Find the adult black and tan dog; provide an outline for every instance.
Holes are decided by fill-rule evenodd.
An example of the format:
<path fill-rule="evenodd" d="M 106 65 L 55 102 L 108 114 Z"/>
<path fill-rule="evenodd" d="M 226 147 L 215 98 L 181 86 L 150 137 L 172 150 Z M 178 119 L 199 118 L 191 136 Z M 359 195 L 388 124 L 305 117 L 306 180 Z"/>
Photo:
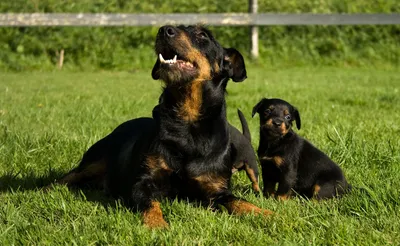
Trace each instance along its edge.
<path fill-rule="evenodd" d="M 225 91 L 229 78 L 238 83 L 247 78 L 243 56 L 233 48 L 225 49 L 216 41 L 208 30 L 201 26 L 165 26 L 160 28 L 156 38 L 155 51 L 159 56 L 152 71 L 152 77 L 165 83 L 159 108 L 159 121 L 155 121 L 150 118 L 140 118 L 122 124 L 109 135 L 95 144 L 85 153 L 79 166 L 63 177 L 57 182 L 70 186 L 90 183 L 105 188 L 116 198 L 121 198 L 130 208 L 142 211 L 145 225 L 151 228 L 164 227 L 168 225 L 164 220 L 160 206 L 160 200 L 164 198 L 184 197 L 201 201 L 211 206 L 224 205 L 230 213 L 239 214 L 254 213 L 268 215 L 273 212 L 258 207 L 233 195 L 229 189 L 232 172 L 230 137 L 226 116 Z"/>
<path fill-rule="evenodd" d="M 258 153 L 262 169 L 262 174 L 264 185 L 263 193 L 267 196 L 275 195 L 279 199 L 284 200 L 290 197 L 292 189 L 299 194 L 310 198 L 323 199 L 338 196 L 348 191 L 351 187 L 347 182 L 342 171 L 338 165 L 332 161 L 329 157 L 306 140 L 296 134 L 292 129 L 292 122 L 296 121 L 297 128 L 300 129 L 301 125 L 300 115 L 297 109 L 284 100 L 278 99 L 268 99 L 264 98 L 254 106 L 252 116 L 259 112 L 260 120 L 260 139 Z M 278 187 L 275 194 L 275 187 L 278 182 Z"/>

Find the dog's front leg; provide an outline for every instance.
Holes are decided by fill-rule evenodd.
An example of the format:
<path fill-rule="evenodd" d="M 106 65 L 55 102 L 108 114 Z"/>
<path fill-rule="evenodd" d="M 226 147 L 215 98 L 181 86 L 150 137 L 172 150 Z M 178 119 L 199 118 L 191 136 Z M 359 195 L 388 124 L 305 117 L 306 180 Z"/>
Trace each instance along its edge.
<path fill-rule="evenodd" d="M 134 186 L 131 193 L 132 205 L 136 207 L 143 212 L 143 221 L 144 225 L 151 229 L 156 228 L 164 228 L 168 227 L 168 223 L 164 219 L 159 201 L 167 196 L 171 192 L 170 177 L 173 172 L 166 163 L 164 159 L 160 157 L 151 156 L 146 158 L 145 165 L 147 171 Z"/>

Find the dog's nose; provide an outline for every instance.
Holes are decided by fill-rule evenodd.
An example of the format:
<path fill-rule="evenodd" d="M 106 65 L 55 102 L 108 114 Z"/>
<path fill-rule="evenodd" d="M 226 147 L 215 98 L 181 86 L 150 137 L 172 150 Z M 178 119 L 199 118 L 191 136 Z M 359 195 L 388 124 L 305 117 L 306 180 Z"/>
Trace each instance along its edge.
<path fill-rule="evenodd" d="M 274 120 L 273 123 L 274 125 L 279 126 L 283 123 L 282 122 L 281 120 Z"/>
<path fill-rule="evenodd" d="M 171 38 L 175 36 L 176 35 L 176 31 L 174 27 L 172 26 L 165 26 L 160 28 L 160 34 L 164 35 L 166 37 Z"/>

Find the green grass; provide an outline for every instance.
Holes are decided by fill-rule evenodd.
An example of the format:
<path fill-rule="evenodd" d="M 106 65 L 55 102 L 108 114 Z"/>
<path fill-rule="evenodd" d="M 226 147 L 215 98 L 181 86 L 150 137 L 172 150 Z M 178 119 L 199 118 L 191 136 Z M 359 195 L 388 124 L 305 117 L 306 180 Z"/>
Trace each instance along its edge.
<path fill-rule="evenodd" d="M 251 191 L 251 184 L 244 173 L 235 174 L 233 181 L 236 194 L 262 207 L 276 211 L 276 216 L 265 218 L 254 216 L 233 217 L 224 212 L 213 212 L 183 201 L 163 201 L 162 208 L 166 219 L 170 224 L 170 229 L 163 231 L 151 231 L 143 227 L 140 215 L 128 211 L 125 207 L 95 191 L 70 191 L 61 185 L 47 195 L 36 188 L 46 184 L 76 166 L 83 152 L 92 144 L 125 120 L 141 116 L 149 116 L 161 90 L 160 82 L 151 80 L 150 71 L 122 72 L 76 73 L 68 72 L 0 73 L 0 245 L 56 245 L 63 244 L 90 245 L 94 244 L 131 245 L 139 244 L 266 245 L 310 244 L 361 245 L 400 244 L 400 85 L 400 71 L 353 68 L 299 68 L 263 69 L 255 67 L 248 69 L 249 79 L 242 83 L 229 83 L 228 88 L 228 119 L 236 126 L 240 125 L 235 111 L 238 107 L 245 113 L 251 129 L 254 148 L 258 143 L 258 118 L 251 119 L 251 108 L 263 97 L 277 97 L 285 99 L 299 108 L 302 119 L 302 128 L 298 133 L 311 141 L 335 160 L 343 169 L 350 182 L 357 188 L 350 194 L 341 199 L 336 199 L 318 203 L 297 198 L 284 202 L 256 197 Z"/>

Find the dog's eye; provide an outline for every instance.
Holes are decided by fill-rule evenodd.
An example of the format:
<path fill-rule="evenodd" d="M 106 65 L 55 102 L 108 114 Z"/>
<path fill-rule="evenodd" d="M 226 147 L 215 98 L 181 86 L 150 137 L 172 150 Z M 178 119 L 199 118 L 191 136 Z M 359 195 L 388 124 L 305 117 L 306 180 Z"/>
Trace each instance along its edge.
<path fill-rule="evenodd" d="M 285 118 L 287 120 L 291 120 L 291 116 L 290 115 L 286 115 Z"/>
<path fill-rule="evenodd" d="M 205 38 L 204 39 L 208 38 L 208 37 L 207 33 L 203 32 L 199 32 L 197 35 L 201 38 Z"/>
<path fill-rule="evenodd" d="M 263 112 L 266 114 L 270 114 L 271 112 L 271 110 L 269 109 L 267 109 Z"/>

